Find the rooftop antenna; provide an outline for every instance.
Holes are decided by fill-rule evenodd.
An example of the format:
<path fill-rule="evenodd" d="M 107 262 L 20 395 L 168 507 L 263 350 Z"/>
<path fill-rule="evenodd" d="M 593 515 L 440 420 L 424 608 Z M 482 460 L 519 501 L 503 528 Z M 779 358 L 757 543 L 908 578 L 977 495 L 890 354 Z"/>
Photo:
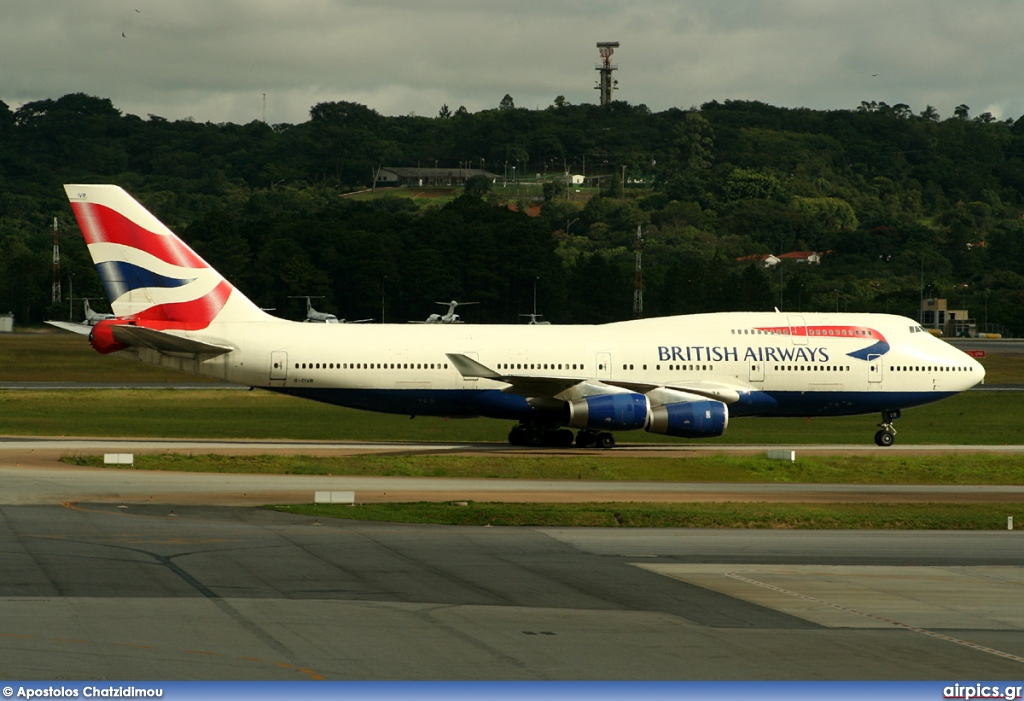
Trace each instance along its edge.
<path fill-rule="evenodd" d="M 643 318 L 643 287 L 642 264 L 642 257 L 643 243 L 641 227 L 638 225 L 636 234 L 635 257 L 635 285 L 633 303 L 633 318 L 638 319 Z"/>
<path fill-rule="evenodd" d="M 614 53 L 614 49 L 619 47 L 620 43 L 616 41 L 614 42 L 597 42 L 597 47 L 599 51 L 602 61 L 596 65 L 596 69 L 599 73 L 599 81 L 595 89 L 600 90 L 600 105 L 609 105 L 612 101 L 612 92 L 617 89 L 617 80 L 612 80 L 612 72 L 618 69 L 617 65 L 610 62 L 611 57 Z"/>
<path fill-rule="evenodd" d="M 58 236 L 58 219 L 54 216 L 53 223 L 53 255 L 52 262 L 53 266 L 51 304 L 62 303 L 62 297 L 60 275 L 60 258 Z"/>

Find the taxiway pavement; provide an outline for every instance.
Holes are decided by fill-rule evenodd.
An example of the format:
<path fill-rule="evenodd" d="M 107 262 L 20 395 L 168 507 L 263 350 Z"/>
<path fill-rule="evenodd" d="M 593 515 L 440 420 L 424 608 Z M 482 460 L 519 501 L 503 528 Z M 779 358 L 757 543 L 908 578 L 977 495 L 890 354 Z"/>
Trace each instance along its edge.
<path fill-rule="evenodd" d="M 556 529 L 423 526 L 327 520 L 217 504 L 226 492 L 262 488 L 264 477 L 108 470 L 44 464 L 54 458 L 31 452 L 27 463 L 11 464 L 15 452 L 0 450 L 0 676 L 25 679 L 961 679 L 1020 679 L 1024 671 L 1024 541 L 1022 532 L 764 531 L 675 529 Z M 275 476 L 269 493 L 310 492 L 309 477 Z M 422 494 L 435 479 L 404 482 L 403 489 Z M 534 497 L 556 488 L 540 481 Z M 588 483 L 559 483 L 566 493 Z M 1020 504 L 1019 491 L 1000 500 Z M 636 490 L 664 491 L 638 482 Z"/>

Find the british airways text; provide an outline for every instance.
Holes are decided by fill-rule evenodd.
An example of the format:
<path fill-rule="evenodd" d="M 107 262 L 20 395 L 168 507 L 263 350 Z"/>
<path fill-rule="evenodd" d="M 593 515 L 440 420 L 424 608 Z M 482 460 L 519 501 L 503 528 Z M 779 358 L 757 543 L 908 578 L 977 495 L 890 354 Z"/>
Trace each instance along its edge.
<path fill-rule="evenodd" d="M 740 347 L 716 346 L 658 346 L 658 360 L 664 362 L 724 362 L 741 360 Z M 742 354 L 742 361 L 775 362 L 797 362 L 826 363 L 830 361 L 827 349 L 823 347 L 814 348 L 803 346 L 796 347 L 747 347 Z"/>

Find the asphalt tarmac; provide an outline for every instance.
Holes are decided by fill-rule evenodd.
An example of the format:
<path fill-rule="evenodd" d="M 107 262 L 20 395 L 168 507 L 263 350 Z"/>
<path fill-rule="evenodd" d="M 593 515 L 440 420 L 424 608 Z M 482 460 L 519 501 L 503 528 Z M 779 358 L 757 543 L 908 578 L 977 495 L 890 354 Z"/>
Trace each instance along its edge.
<path fill-rule="evenodd" d="M 235 489 L 257 488 L 252 476 L 152 473 L 57 466 L 37 447 L 0 450 L 0 676 L 15 679 L 416 679 L 936 679 L 1019 680 L 1024 674 L 1024 543 L 1021 532 L 925 532 L 555 529 L 421 526 L 313 519 L 244 506 L 214 505 Z M 268 492 L 309 492 L 308 478 L 279 476 Z M 424 483 L 404 482 L 403 491 L 423 493 Z M 994 500 L 1020 504 L 1019 490 Z"/>

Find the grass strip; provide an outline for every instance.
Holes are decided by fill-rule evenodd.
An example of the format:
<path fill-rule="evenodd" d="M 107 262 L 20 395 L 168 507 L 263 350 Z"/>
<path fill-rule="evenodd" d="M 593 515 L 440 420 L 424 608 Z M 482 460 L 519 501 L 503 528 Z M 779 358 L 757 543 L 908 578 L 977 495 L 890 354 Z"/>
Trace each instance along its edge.
<path fill-rule="evenodd" d="M 864 455 L 803 455 L 794 462 L 767 459 L 765 455 L 696 454 L 689 457 L 648 457 L 575 451 L 560 455 L 531 456 L 490 454 L 476 455 L 367 455 L 345 456 L 173 454 L 135 455 L 135 469 L 148 470 L 264 474 L 376 476 L 613 481 L 854 484 L 913 485 L 1024 485 L 1024 462 L 1016 455 L 992 454 L 891 455 L 871 453 Z M 102 455 L 62 457 L 67 464 L 102 467 Z"/>
<path fill-rule="evenodd" d="M 920 530 L 1005 530 L 1007 516 L 1014 516 L 1017 521 L 1024 515 L 1024 506 L 1000 504 L 840 504 L 704 503 L 698 504 L 612 503 L 557 504 L 465 502 L 461 504 L 418 502 L 354 505 L 300 505 L 267 507 L 277 511 L 314 517 L 416 524 L 551 527 L 698 528 Z"/>
<path fill-rule="evenodd" d="M 485 419 L 450 420 L 440 417 L 407 417 L 347 409 L 262 391 L 208 391 L 161 389 L 149 390 L 0 391 L 0 435 L 103 436 L 189 438 L 259 438 L 263 439 L 446 442 L 505 442 L 513 421 Z M 1024 444 L 1024 392 L 968 392 L 950 399 L 907 411 L 897 423 L 899 444 Z M 655 435 L 643 431 L 619 432 L 616 437 L 622 444 L 701 444 L 712 443 L 809 445 L 814 444 L 851 444 L 872 445 L 879 415 L 801 419 L 797 418 L 741 418 L 732 420 L 724 437 L 697 441 Z"/>

